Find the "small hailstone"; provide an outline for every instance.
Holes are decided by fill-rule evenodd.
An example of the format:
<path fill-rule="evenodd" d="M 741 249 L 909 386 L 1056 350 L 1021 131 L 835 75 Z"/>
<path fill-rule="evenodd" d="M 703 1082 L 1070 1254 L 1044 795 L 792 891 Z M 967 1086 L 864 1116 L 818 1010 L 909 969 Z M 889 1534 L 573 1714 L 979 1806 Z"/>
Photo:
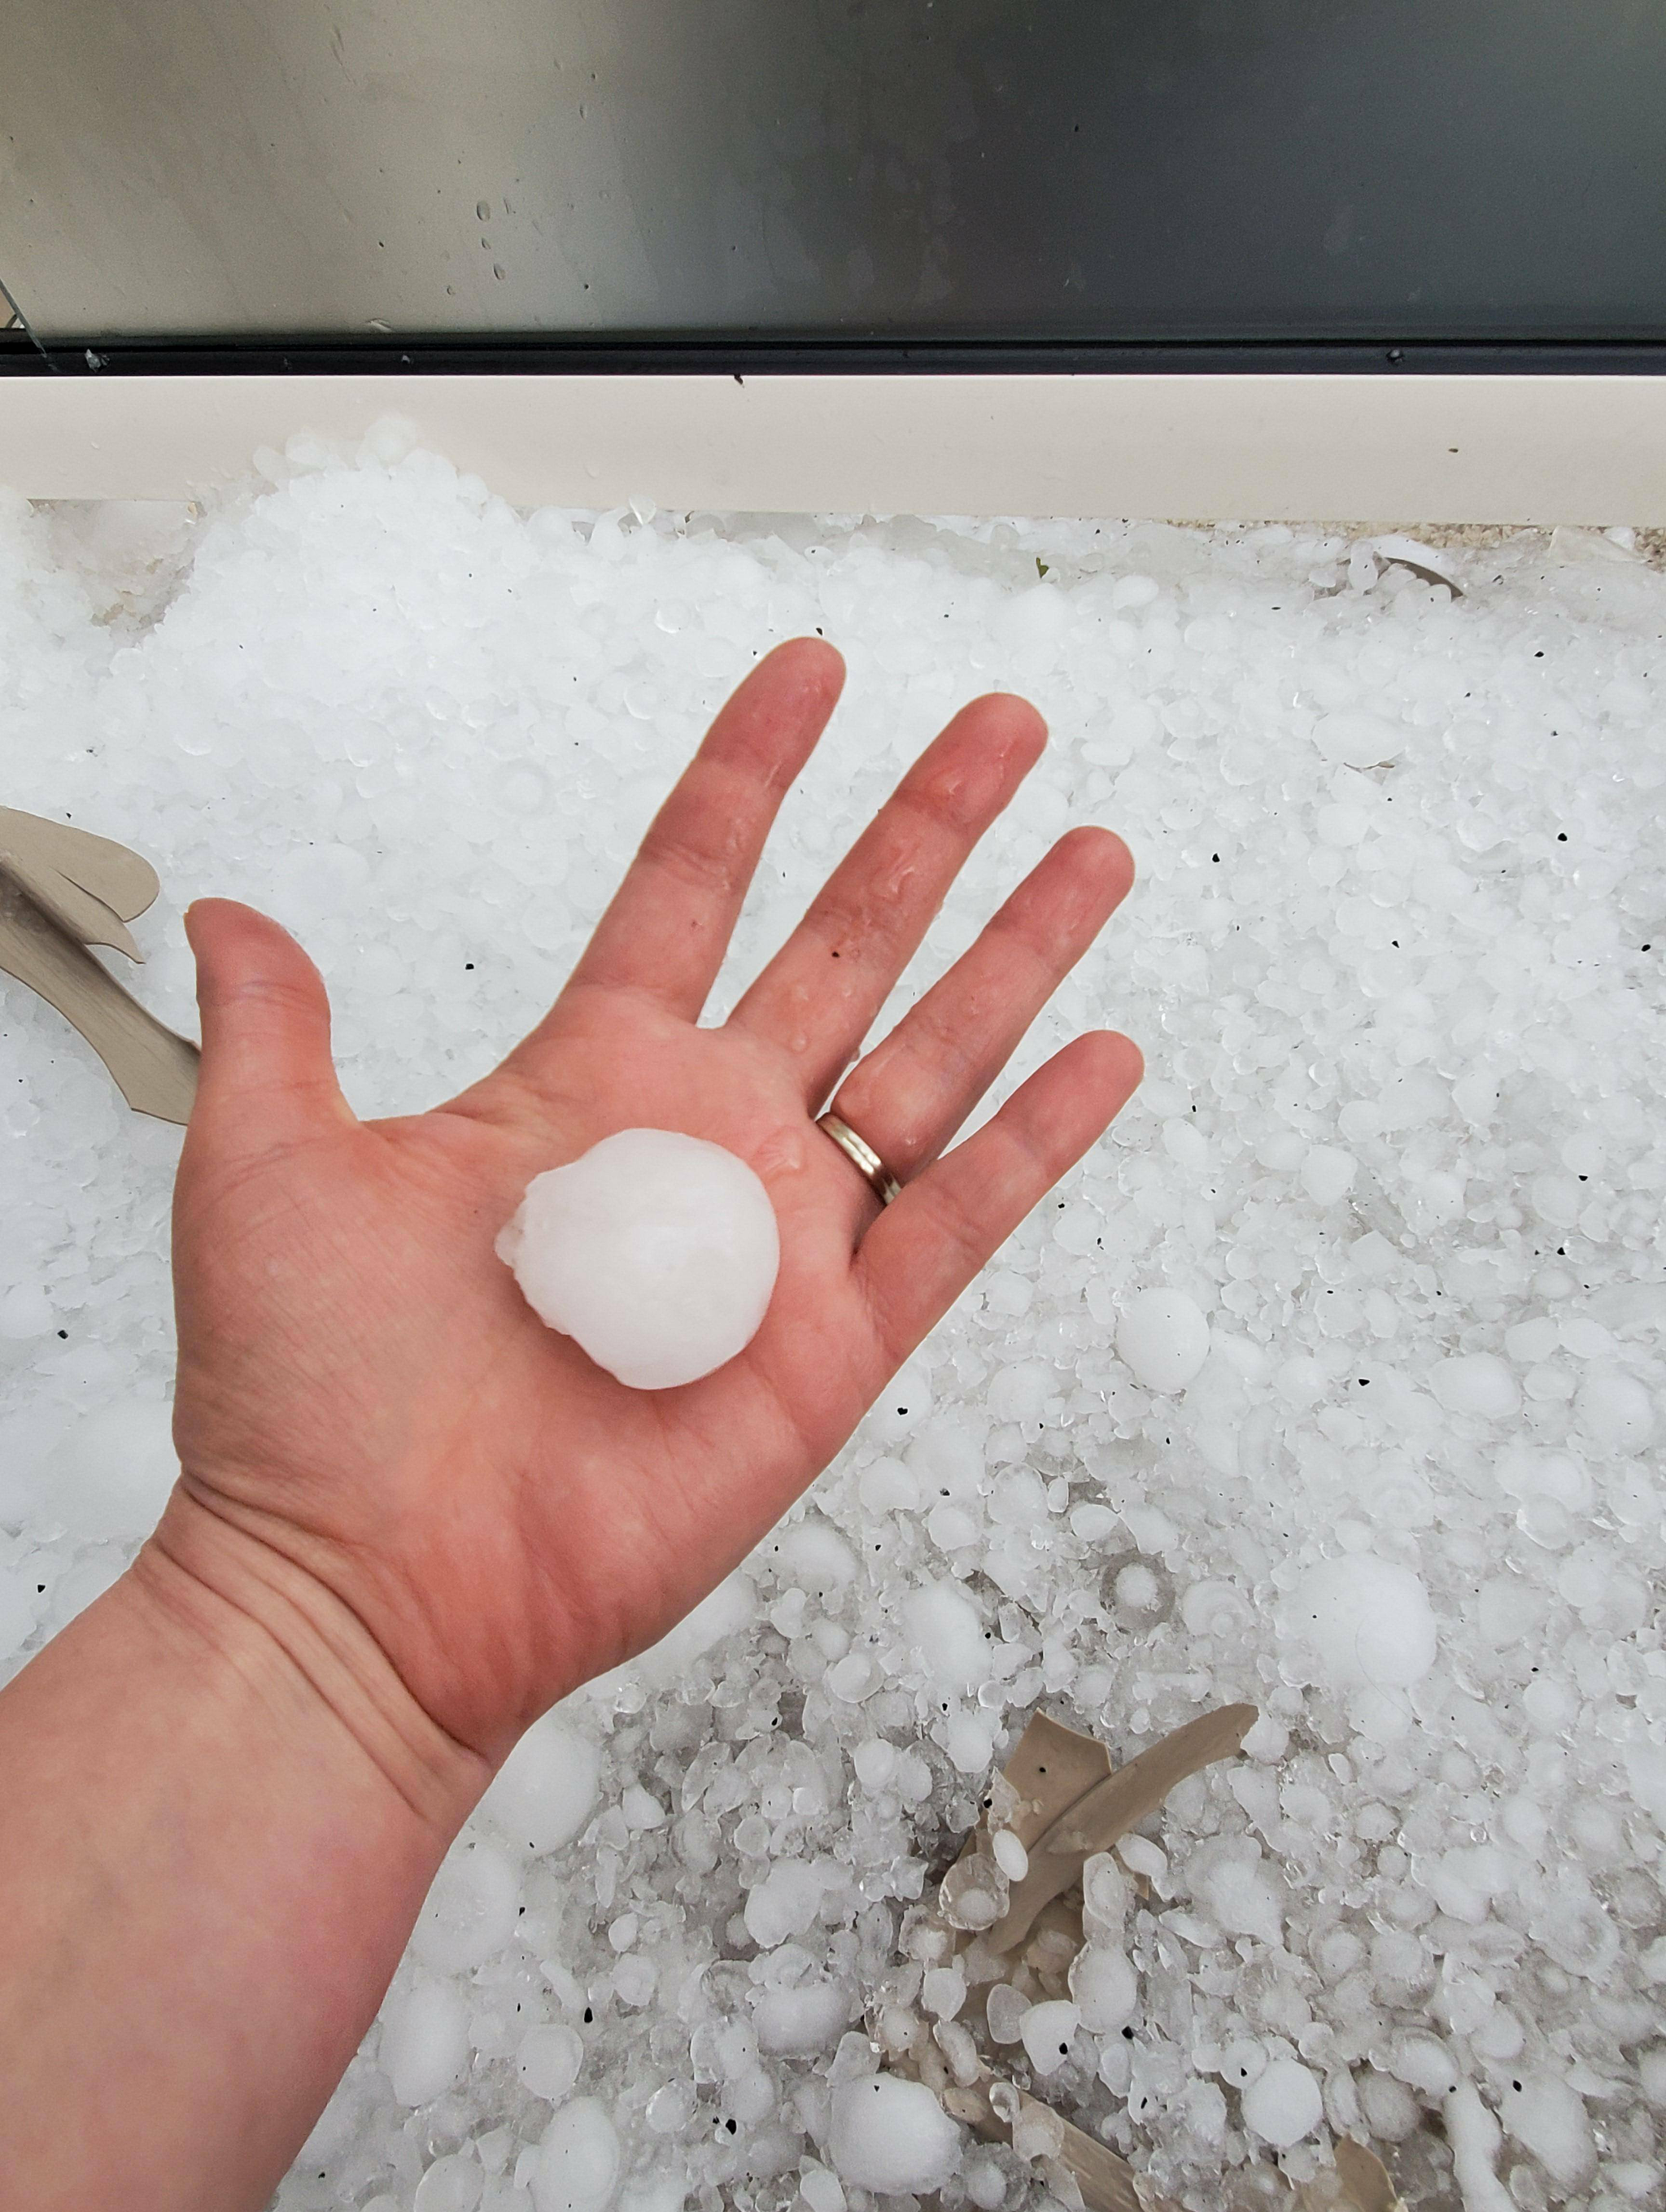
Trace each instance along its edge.
<path fill-rule="evenodd" d="M 1117 1945 L 1095 1942 L 1085 1946 L 1072 1962 L 1068 1977 L 1071 1996 L 1079 2009 L 1083 2025 L 1091 2034 L 1116 2033 L 1132 2018 L 1139 2004 L 1138 1977 L 1125 1952 Z"/>
<path fill-rule="evenodd" d="M 842 2187 L 836 2175 L 818 2163 L 806 2160 L 800 2171 L 800 2194 L 809 2212 L 845 2212 L 847 2200 Z"/>
<path fill-rule="evenodd" d="M 837 1982 L 812 1982 L 760 1991 L 753 2001 L 753 2021 L 761 2050 L 773 2055 L 811 2056 L 832 2047 L 847 2023 L 851 2008 L 850 1990 Z"/>
<path fill-rule="evenodd" d="M 562 1848 L 579 1834 L 590 1819 L 599 1790 L 600 1759 L 594 1747 L 550 1714 L 534 1723 L 515 1746 L 483 1796 L 478 1809 L 515 1846 L 536 1856 Z"/>
<path fill-rule="evenodd" d="M 576 2082 L 584 2058 L 584 2044 L 572 2027 L 559 2024 L 535 2026 L 523 2036 L 516 2052 L 515 2065 L 521 2082 L 534 2095 L 557 2104 L 569 2094 Z"/>
<path fill-rule="evenodd" d="M 414 2108 L 429 2103 L 459 2081 L 470 2058 L 468 2008 L 454 1987 L 447 1982 L 423 1982 L 389 2005 L 383 2024 L 379 2060 L 398 2103 Z"/>
<path fill-rule="evenodd" d="M 1444 2115 L 1447 2140 L 1452 2153 L 1454 2173 L 1466 2212 L 1516 2212 L 1515 2201 L 1493 2169 L 1501 2139 L 1501 2130 L 1471 2083 L 1463 2081 L 1445 2099 Z"/>
<path fill-rule="evenodd" d="M 660 1389 L 692 1382 L 729 1362 L 752 1340 L 767 1309 L 779 1265 L 779 1235 L 769 1193 L 751 1167 L 720 1146 L 675 1132 L 633 1127 L 605 1138 L 574 1161 L 536 1176 L 495 1244 L 533 1309 L 550 1327 L 574 1338 L 594 1361 L 630 1388 Z"/>
<path fill-rule="evenodd" d="M 483 2170 L 475 2158 L 460 2153 L 443 2155 L 429 2166 L 419 2183 L 413 2201 L 413 2212 L 474 2212 L 480 2203 L 484 2182 Z"/>
<path fill-rule="evenodd" d="M 1194 1300 L 1182 1291 L 1154 1288 L 1134 1295 L 1123 1306 L 1115 1335 L 1117 1353 L 1143 1388 L 1167 1394 L 1184 1388 L 1201 1370 L 1208 1355 L 1210 1335 L 1207 1320 Z"/>
<path fill-rule="evenodd" d="M 1394 760 L 1404 748 L 1404 734 L 1392 724 L 1368 711 L 1348 708 L 1322 716 L 1312 730 L 1313 741 L 1325 760 L 1358 769 L 1365 769 Z"/>
<path fill-rule="evenodd" d="M 585 2097 L 572 2100 L 557 2110 L 544 2137 L 531 2180 L 535 2212 L 599 2212 L 611 2201 L 619 2179 L 622 2153 L 618 2136 L 605 2107 L 595 2098 Z"/>
<path fill-rule="evenodd" d="M 920 1655 L 929 1679 L 945 1687 L 969 1690 L 988 1677 L 989 1649 L 976 1608 L 957 1583 L 941 1579 L 911 1591 L 902 1607 L 903 1626 L 915 1650 Z"/>
<path fill-rule="evenodd" d="M 1520 1409 L 1521 1397 L 1516 1377 L 1504 1360 L 1490 1353 L 1474 1353 L 1447 1358 L 1438 1364 L 1430 1378 L 1434 1396 L 1448 1412 L 1473 1414 L 1495 1420 L 1512 1418 Z"/>
<path fill-rule="evenodd" d="M 997 1864 L 1011 1881 L 1020 1882 L 1027 1876 L 1029 1863 L 1027 1850 L 1015 1832 L 1010 1829 L 1001 1829 L 993 1838 L 993 1854 Z"/>
<path fill-rule="evenodd" d="M 835 2170 L 846 2187 L 860 2187 L 886 2194 L 924 2195 L 939 2190 L 958 2168 L 962 2132 L 927 2086 L 885 2074 L 842 2083 L 834 2093 L 829 2146 Z"/>
<path fill-rule="evenodd" d="M 1499 2093 L 1499 2115 L 1505 2131 L 1535 2157 L 1566 2192 L 1582 2191 L 1594 2176 L 1597 2154 L 1583 2099 L 1562 2075 L 1548 2069 L 1510 2077 Z"/>
<path fill-rule="evenodd" d="M 455 1846 L 442 1863 L 429 1890 L 410 1941 L 416 1957 L 436 1972 L 458 1973 L 473 1970 L 507 1941 L 518 1917 L 520 1895 L 520 1874 L 513 1863 L 489 1844 Z"/>
<path fill-rule="evenodd" d="M 1077 2006 L 1066 1999 L 1031 2005 L 1020 2022 L 1020 2038 L 1032 2069 L 1037 2075 L 1048 2075 L 1058 2069 L 1069 2056 L 1072 2040 L 1081 2019 Z"/>
<path fill-rule="evenodd" d="M 1342 1198 L 1353 1186 L 1358 1165 L 1353 1155 L 1340 1148 L 1317 1143 L 1309 1149 L 1300 1168 L 1300 1179 L 1306 1194 L 1318 1206 L 1328 1206 Z"/>
<path fill-rule="evenodd" d="M 801 1860 L 783 1858 L 774 1861 L 765 1879 L 748 1893 L 743 1916 L 747 1930 L 761 1950 L 769 1950 L 808 1929 L 818 1916 L 824 1893 L 822 1882 L 810 1866 Z"/>
<path fill-rule="evenodd" d="M 926 2011 L 939 2021 L 952 2021 L 964 2004 L 967 1992 L 966 1978 L 961 1966 L 955 1965 L 929 1968 L 923 1976 L 921 2001 Z"/>
<path fill-rule="evenodd" d="M 1422 1581 L 1412 1569 L 1366 1553 L 1354 1553 L 1320 1563 L 1308 1571 L 1280 1609 L 1280 1627 L 1312 1646 L 1335 1686 L 1408 1687 L 1423 1678 L 1435 1661 L 1438 1641 L 1436 1621 Z"/>
<path fill-rule="evenodd" d="M 1656 1419 L 1651 1395 L 1639 1381 L 1618 1370 L 1593 1370 L 1582 1381 L 1574 1401 L 1575 1415 L 1583 1428 L 1604 1448 L 1621 1452 L 1634 1452 L 1651 1443 L 1655 1432 Z"/>
<path fill-rule="evenodd" d="M 1136 1832 L 1130 1832 L 1119 1839 L 1116 1847 L 1117 1855 L 1130 1871 L 1150 1881 L 1157 1881 L 1167 1875 L 1169 1860 L 1161 1846 Z"/>
<path fill-rule="evenodd" d="M 1317 2079 L 1309 2069 L 1292 2058 L 1279 2058 L 1270 2063 L 1244 2090 L 1242 2100 L 1244 2124 L 1275 2149 L 1291 2146 L 1316 2130 L 1323 2116 L 1322 2094 Z"/>

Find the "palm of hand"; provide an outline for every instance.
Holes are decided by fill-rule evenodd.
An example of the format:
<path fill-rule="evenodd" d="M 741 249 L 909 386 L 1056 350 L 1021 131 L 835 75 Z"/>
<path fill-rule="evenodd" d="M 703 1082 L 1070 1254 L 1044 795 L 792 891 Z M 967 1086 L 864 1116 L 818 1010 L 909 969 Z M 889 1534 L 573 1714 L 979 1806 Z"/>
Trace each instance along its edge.
<path fill-rule="evenodd" d="M 804 641 L 770 655 L 725 708 L 553 1012 L 490 1077 L 431 1113 L 360 1124 L 335 1089 L 322 985 L 297 946 L 264 919 L 223 902 L 192 909 L 205 1019 L 203 1084 L 176 1193 L 175 1264 L 180 1345 L 175 1431 L 192 1502 L 246 1529 L 325 1583 L 360 1618 L 423 1707 L 452 1736 L 494 1759 L 556 1696 L 655 1640 L 746 1553 L 839 1448 L 885 1380 L 1012 1226 L 1097 1134 L 1139 1079 L 1138 1053 L 1114 1034 L 1077 1040 L 956 1153 L 930 1164 L 1128 883 L 1126 851 L 1104 833 L 1078 833 L 1053 851 L 961 963 L 842 1086 L 838 1103 L 910 1186 L 885 1212 L 814 1121 L 971 843 L 1035 757 L 1040 732 L 1017 701 L 976 702 L 938 740 L 724 1028 L 694 1026 L 775 805 L 837 696 L 838 662 L 828 649 Z M 684 1129 L 746 1158 L 768 1187 L 781 1228 L 781 1269 L 765 1322 L 742 1355 L 696 1384 L 657 1393 L 627 1389 L 535 1316 L 492 1244 L 533 1175 L 627 1126 Z"/>

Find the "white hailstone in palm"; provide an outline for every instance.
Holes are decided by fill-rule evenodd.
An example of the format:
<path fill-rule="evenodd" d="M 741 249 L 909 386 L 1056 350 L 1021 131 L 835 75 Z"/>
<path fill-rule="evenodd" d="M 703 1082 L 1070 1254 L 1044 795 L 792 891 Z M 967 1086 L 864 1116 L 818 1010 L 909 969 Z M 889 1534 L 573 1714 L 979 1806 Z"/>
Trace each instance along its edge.
<path fill-rule="evenodd" d="M 1421 1579 L 1409 1568 L 1361 1552 L 1324 1561 L 1308 1571 L 1279 1609 L 1279 1625 L 1283 1633 L 1310 1645 L 1333 1686 L 1405 1688 L 1421 1680 L 1434 1662 L 1438 1645 L 1437 1623 Z"/>
<path fill-rule="evenodd" d="M 575 1161 L 535 1176 L 494 1248 L 514 1273 L 528 1303 L 548 1326 L 573 1338 L 592 1359 L 630 1388 L 660 1389 L 692 1382 L 727 1364 L 750 1343 L 766 1312 L 779 1266 L 779 1234 L 769 1194 L 751 1167 L 718 1145 L 675 1132 L 632 1127 L 602 1139 Z"/>
<path fill-rule="evenodd" d="M 1115 1331 L 1117 1353 L 1143 1388 L 1164 1394 L 1182 1389 L 1197 1376 L 1207 1358 L 1211 1339 L 1207 1320 L 1195 1301 L 1182 1291 L 1154 1288 L 1134 1294 L 1123 1306 Z"/>
<path fill-rule="evenodd" d="M 1309 2069 L 1292 2058 L 1276 2058 L 1269 2063 L 1242 2093 L 1243 2116 L 1247 2127 L 1275 2149 L 1289 2147 L 1315 2130 L 1323 2116 L 1323 2098 L 1319 2081 Z"/>
<path fill-rule="evenodd" d="M 879 2074 L 842 2083 L 834 2092 L 828 2150 L 842 2184 L 887 2194 L 923 2195 L 941 2189 L 958 2167 L 962 2146 L 961 2130 L 925 2084 Z"/>

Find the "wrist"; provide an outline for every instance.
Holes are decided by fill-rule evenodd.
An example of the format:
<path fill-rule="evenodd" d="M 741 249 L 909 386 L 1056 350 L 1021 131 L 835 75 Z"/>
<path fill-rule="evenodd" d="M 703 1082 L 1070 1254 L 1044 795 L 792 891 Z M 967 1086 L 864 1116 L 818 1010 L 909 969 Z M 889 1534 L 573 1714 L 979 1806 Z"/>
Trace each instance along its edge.
<path fill-rule="evenodd" d="M 446 1732 L 407 1688 L 392 1662 L 353 1608 L 298 1562 L 180 1488 L 128 1572 L 134 1602 L 149 1612 L 158 1630 L 221 1677 L 234 1701 L 254 1697 L 283 1734 L 309 1746 L 327 1764 L 356 1768 L 363 1787 L 385 1790 L 442 1853 L 490 1778 L 490 1765 Z"/>

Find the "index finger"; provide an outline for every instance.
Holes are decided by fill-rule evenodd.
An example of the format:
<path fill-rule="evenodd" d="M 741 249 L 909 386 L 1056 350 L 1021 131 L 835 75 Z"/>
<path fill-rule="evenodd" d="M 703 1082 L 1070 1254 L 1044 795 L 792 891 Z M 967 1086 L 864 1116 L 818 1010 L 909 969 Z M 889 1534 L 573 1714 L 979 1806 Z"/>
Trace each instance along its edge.
<path fill-rule="evenodd" d="M 665 801 L 562 993 L 594 987 L 635 991 L 690 1021 L 696 1019 L 719 970 L 767 836 L 787 791 L 820 737 L 843 685 L 844 663 L 836 650 L 818 638 L 799 638 L 778 646 L 753 669 L 720 710 L 694 759 Z"/>

